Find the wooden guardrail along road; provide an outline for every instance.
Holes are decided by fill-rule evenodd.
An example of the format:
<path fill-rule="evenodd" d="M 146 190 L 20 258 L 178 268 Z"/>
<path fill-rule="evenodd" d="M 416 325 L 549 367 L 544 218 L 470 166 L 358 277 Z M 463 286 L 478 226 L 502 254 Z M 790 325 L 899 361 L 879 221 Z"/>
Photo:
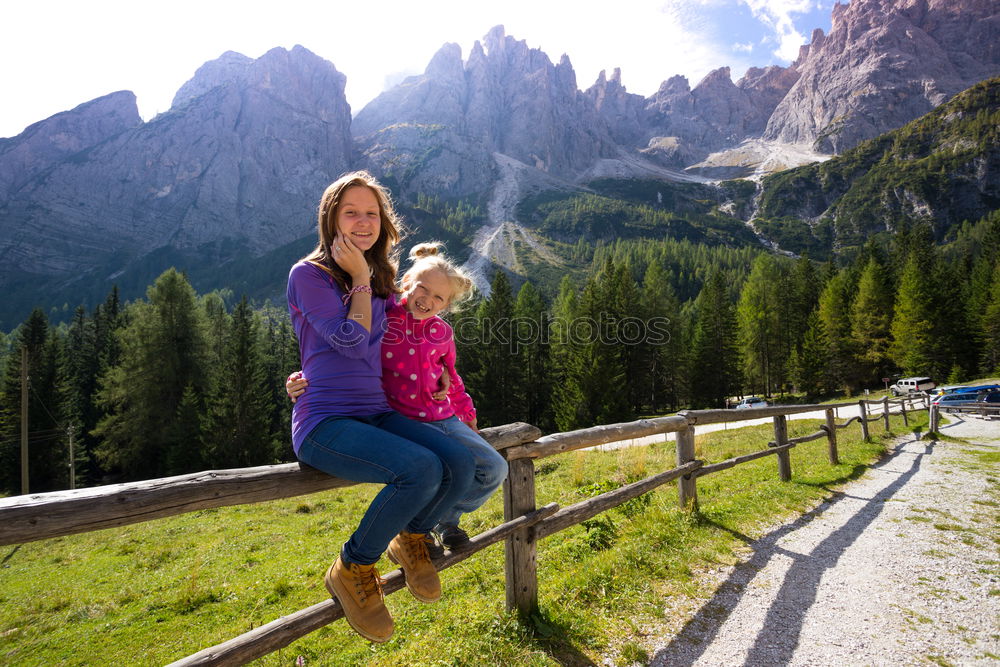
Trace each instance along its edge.
<path fill-rule="evenodd" d="M 505 540 L 505 574 L 508 608 L 529 614 L 537 605 L 537 573 L 535 549 L 536 542 L 676 479 L 680 506 L 689 510 L 697 507 L 697 478 L 767 456 L 777 456 L 779 477 L 786 482 L 792 478 L 790 452 L 796 445 L 827 437 L 830 463 L 837 464 L 837 431 L 858 420 L 867 439 L 869 422 L 882 419 L 889 430 L 888 414 L 898 404 L 904 416 L 910 397 L 818 405 L 772 406 L 750 410 L 687 410 L 673 416 L 604 425 L 541 437 L 541 430 L 529 424 L 518 423 L 482 430 L 482 435 L 509 460 L 510 473 L 504 484 L 505 522 L 472 538 L 470 545 L 457 552 L 448 552 L 434 563 L 442 570 L 501 540 Z M 296 463 L 231 470 L 208 471 L 162 479 L 0 499 L 0 544 L 13 544 L 131 524 L 197 510 L 287 498 L 355 484 Z M 665 433 L 676 433 L 677 466 L 562 509 L 555 502 L 536 510 L 534 460 L 597 445 Z M 178 661 L 174 665 L 241 665 L 279 649 L 343 615 L 338 602 L 330 599 L 276 620 L 233 639 Z M 761 450 L 708 465 L 695 457 L 695 426 L 746 420 L 773 417 L 774 439 Z M 814 433 L 789 440 L 787 432 L 787 415 L 823 411 L 826 422 Z M 385 593 L 391 593 L 405 585 L 398 569 L 385 577 Z M 858 407 L 860 414 L 839 425 L 833 417 L 838 407 Z M 938 408 L 930 405 L 931 431 L 936 428 Z M 868 414 L 865 404 L 880 405 L 883 412 Z"/>

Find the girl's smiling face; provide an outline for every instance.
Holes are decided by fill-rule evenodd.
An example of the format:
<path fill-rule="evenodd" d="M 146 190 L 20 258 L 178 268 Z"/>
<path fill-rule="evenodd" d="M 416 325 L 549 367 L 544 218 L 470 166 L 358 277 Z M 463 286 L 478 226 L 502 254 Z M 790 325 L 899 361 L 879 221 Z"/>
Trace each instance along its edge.
<path fill-rule="evenodd" d="M 362 251 L 370 249 L 378 239 L 381 229 L 381 218 L 378 200 L 375 195 L 368 187 L 354 186 L 345 189 L 336 214 L 336 229 Z"/>
<path fill-rule="evenodd" d="M 453 292 L 451 282 L 444 272 L 436 268 L 426 270 L 414 277 L 404 276 L 402 286 L 404 290 L 405 306 L 407 310 L 414 318 L 422 320 L 435 316 L 447 307 L 450 303 Z"/>

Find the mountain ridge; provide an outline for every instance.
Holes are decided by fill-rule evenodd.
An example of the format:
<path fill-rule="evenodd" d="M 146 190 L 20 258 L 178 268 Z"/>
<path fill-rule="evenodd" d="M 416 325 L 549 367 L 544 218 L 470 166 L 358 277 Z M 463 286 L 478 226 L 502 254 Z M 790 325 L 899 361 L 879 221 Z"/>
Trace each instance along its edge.
<path fill-rule="evenodd" d="M 889 124 L 944 101 L 963 76 L 984 72 L 1000 73 L 999 20 L 995 4 L 982 0 L 856 0 L 849 6 L 837 5 L 830 35 L 817 30 L 790 67 L 751 68 L 735 83 L 728 67 L 719 67 L 692 87 L 684 77 L 671 76 L 648 98 L 627 92 L 619 69 L 601 73 L 587 90 L 580 89 L 568 54 L 556 61 L 496 26 L 474 44 L 466 61 L 458 44 L 447 43 L 429 60 L 425 71 L 384 92 L 354 116 L 343 95 L 346 77 L 332 64 L 302 47 L 273 49 L 255 60 L 230 51 L 200 67 L 178 91 L 171 109 L 143 124 L 130 92 L 113 93 L 32 125 L 17 137 L 0 140 L 0 287 L 10 294 L 8 313 L 19 313 L 46 292 L 66 293 L 84 277 L 108 283 L 123 272 L 138 277 L 145 257 L 173 258 L 180 266 L 225 265 L 267 255 L 276 247 L 299 247 L 313 232 L 317 194 L 344 170 L 367 167 L 386 182 L 404 206 L 424 194 L 487 209 L 499 184 L 513 174 L 517 183 L 503 185 L 526 196 L 544 188 L 585 191 L 590 180 L 607 177 L 693 181 L 747 175 L 769 160 L 776 138 L 791 136 L 844 152 L 877 128 L 871 109 L 884 110 Z M 516 242 L 529 237 L 518 221 L 487 218 L 481 223 Z M 775 168 L 818 158 L 801 142 Z M 825 96 L 857 105 L 848 109 L 820 104 Z M 503 266 L 510 247 L 482 259 Z M 862 57 L 861 78 L 851 78 L 852 59 Z M 920 48 L 948 62 L 923 63 Z M 434 218 L 416 213 L 415 220 L 434 229 Z M 916 36 L 917 51 L 909 47 L 906 30 Z M 961 37 L 987 41 L 979 49 Z M 503 171 L 511 159 L 524 167 Z M 844 87 L 864 84 L 863 95 Z M 903 62 L 903 76 L 891 69 Z M 921 95 L 910 92 L 919 80 Z"/>

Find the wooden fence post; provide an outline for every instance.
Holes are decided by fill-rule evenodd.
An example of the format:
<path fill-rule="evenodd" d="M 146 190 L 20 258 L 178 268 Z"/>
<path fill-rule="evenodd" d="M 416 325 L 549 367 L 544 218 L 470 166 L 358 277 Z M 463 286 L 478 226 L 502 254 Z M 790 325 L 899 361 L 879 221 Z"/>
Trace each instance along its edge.
<path fill-rule="evenodd" d="M 695 431 L 694 426 L 690 425 L 676 433 L 676 456 L 678 467 L 695 459 Z M 697 510 L 698 504 L 696 478 L 689 474 L 678 477 L 678 484 L 679 502 L 682 509 Z"/>
<path fill-rule="evenodd" d="M 518 530 L 505 540 L 505 563 L 506 607 L 508 611 L 515 610 L 526 618 L 538 609 L 538 584 L 537 577 L 535 528 L 531 526 Z M 504 520 L 510 521 L 536 509 L 534 460 L 530 458 L 522 458 L 509 461 L 509 473 L 503 485 L 504 493 Z"/>
<path fill-rule="evenodd" d="M 901 411 L 904 423 L 904 426 L 908 426 L 907 407 L 907 400 L 908 399 L 904 398 L 901 403 Z"/>
<path fill-rule="evenodd" d="M 883 414 L 885 431 L 888 432 L 890 431 L 890 424 L 889 401 L 888 396 L 883 397 Z"/>
<path fill-rule="evenodd" d="M 825 410 L 826 422 L 826 426 L 828 442 L 828 449 L 829 461 L 831 465 L 835 465 L 839 464 L 839 459 L 838 455 L 836 431 L 836 425 L 833 408 Z"/>
<path fill-rule="evenodd" d="M 865 402 L 864 400 L 859 400 L 860 422 L 862 430 L 863 438 L 865 441 L 869 441 L 869 432 Z"/>
<path fill-rule="evenodd" d="M 939 406 L 936 404 L 931 404 L 929 410 L 929 428 L 930 432 L 936 434 L 938 430 L 939 414 Z"/>
<path fill-rule="evenodd" d="M 780 447 L 788 443 L 787 423 L 785 415 L 778 415 L 773 418 L 774 426 L 775 442 L 776 446 Z M 780 451 L 777 454 L 780 479 L 783 481 L 791 481 L 791 472 L 790 453 L 788 449 Z"/>

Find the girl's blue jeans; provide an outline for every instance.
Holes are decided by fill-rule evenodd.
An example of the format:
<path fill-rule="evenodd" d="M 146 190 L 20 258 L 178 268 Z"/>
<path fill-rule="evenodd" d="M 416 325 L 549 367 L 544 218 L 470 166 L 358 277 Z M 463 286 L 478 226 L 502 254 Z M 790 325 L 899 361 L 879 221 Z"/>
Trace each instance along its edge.
<path fill-rule="evenodd" d="M 508 465 L 504 457 L 479 435 L 455 416 L 449 418 L 427 423 L 451 438 L 461 443 L 473 456 L 475 463 L 474 479 L 466 495 L 451 507 L 445 508 L 438 521 L 437 530 L 447 526 L 457 526 L 462 514 L 470 512 L 482 506 L 486 501 L 502 483 L 508 472 Z"/>
<path fill-rule="evenodd" d="M 475 471 L 475 458 L 465 446 L 428 425 L 411 420 L 395 411 L 368 416 L 329 417 L 314 428 L 301 444 L 297 453 L 299 460 L 330 475 L 357 482 L 384 484 L 367 509 L 358 527 L 342 549 L 341 555 L 348 563 L 371 564 L 379 560 L 392 538 L 403 530 L 416 533 L 427 533 L 437 524 L 442 513 L 467 496 Z"/>

